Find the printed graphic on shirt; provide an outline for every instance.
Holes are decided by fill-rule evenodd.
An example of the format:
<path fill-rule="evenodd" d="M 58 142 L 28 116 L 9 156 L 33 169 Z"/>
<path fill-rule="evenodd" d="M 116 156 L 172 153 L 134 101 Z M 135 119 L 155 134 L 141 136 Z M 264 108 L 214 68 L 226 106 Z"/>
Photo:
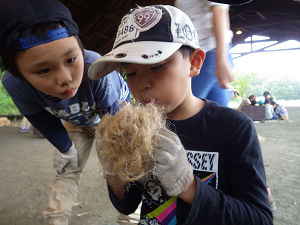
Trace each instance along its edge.
<path fill-rule="evenodd" d="M 96 111 L 96 107 L 95 105 L 91 106 L 88 105 L 88 102 L 82 102 L 81 104 L 77 103 L 68 106 L 68 110 L 56 110 L 50 107 L 46 107 L 45 109 L 53 115 L 60 118 L 70 122 L 74 124 L 77 124 L 83 126 L 90 126 L 96 124 L 100 121 L 100 117 Z"/>
<path fill-rule="evenodd" d="M 169 197 L 164 190 L 157 179 L 152 177 L 144 183 L 144 191 L 142 199 L 143 203 L 153 209 L 152 211 L 143 216 L 139 223 L 139 224 L 144 225 L 173 225 L 177 224 L 176 215 L 176 209 L 177 197 Z M 200 178 L 204 182 L 208 184 L 216 189 L 218 188 L 218 172 L 219 152 L 214 152 L 200 151 L 186 150 L 188 160 L 194 168 L 194 174 Z"/>
<path fill-rule="evenodd" d="M 150 225 L 154 224 L 159 225 L 159 224 L 164 225 L 172 225 L 177 223 L 176 216 L 176 211 L 177 197 L 171 197 L 170 199 L 163 204 L 161 205 L 153 211 L 147 214 L 145 219 L 141 220 L 139 224 L 152 224 Z"/>
<path fill-rule="evenodd" d="M 218 173 L 219 153 L 217 152 L 195 151 L 191 150 L 186 150 L 187 154 L 188 161 L 190 162 L 194 169 L 194 174 L 199 177 L 202 181 L 210 185 L 216 189 L 218 189 Z"/>
<path fill-rule="evenodd" d="M 177 223 L 176 216 L 176 207 L 177 197 L 169 197 L 164 190 L 157 179 L 153 177 L 149 177 L 145 183 L 143 188 L 144 192 L 142 198 L 143 204 L 147 205 L 151 209 L 155 209 L 145 215 L 143 215 L 139 223 L 139 224 L 144 225 L 169 225 Z"/>

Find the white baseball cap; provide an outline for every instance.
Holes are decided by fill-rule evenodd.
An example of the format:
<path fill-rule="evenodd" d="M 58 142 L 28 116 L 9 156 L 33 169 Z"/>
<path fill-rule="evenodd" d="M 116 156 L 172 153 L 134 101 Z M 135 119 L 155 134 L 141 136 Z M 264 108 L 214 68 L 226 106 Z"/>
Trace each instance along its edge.
<path fill-rule="evenodd" d="M 195 49 L 199 48 L 197 32 L 189 17 L 182 11 L 170 5 L 152 5 L 154 6 L 139 7 L 130 10 L 122 19 L 118 29 L 112 51 L 111 51 L 95 61 L 90 67 L 88 72 L 89 78 L 95 80 L 103 77 L 113 71 L 120 68 L 120 63 L 153 64 L 158 63 L 168 58 L 183 45 L 189 46 Z"/>

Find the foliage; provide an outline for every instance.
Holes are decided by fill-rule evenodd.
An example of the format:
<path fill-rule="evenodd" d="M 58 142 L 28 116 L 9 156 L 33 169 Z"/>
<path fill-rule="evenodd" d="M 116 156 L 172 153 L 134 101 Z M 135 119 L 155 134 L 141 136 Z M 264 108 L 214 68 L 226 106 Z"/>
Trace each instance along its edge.
<path fill-rule="evenodd" d="M 246 98 L 248 94 L 248 91 L 250 88 L 251 83 L 256 80 L 256 74 L 252 73 L 248 74 L 238 74 L 236 73 L 234 74 L 235 80 L 232 84 L 235 89 L 239 94 L 242 98 Z"/>
<path fill-rule="evenodd" d="M 268 82 L 267 82 L 265 86 L 270 92 L 270 93 L 278 99 L 287 99 L 285 100 L 292 99 L 300 99 L 300 82 L 293 82 L 286 80 L 282 80 L 284 79 L 276 81 Z"/>
<path fill-rule="evenodd" d="M 235 80 L 232 84 L 235 89 L 240 95 L 242 99 L 246 98 L 252 94 L 256 94 L 258 96 L 262 96 L 264 91 L 269 91 L 272 95 L 276 97 L 277 101 L 279 99 L 291 100 L 292 99 L 300 99 L 300 82 L 291 81 L 283 78 L 275 80 L 259 77 L 253 73 L 248 74 L 235 74 Z"/>
<path fill-rule="evenodd" d="M 18 114 L 20 114 L 19 110 L 17 108 L 10 97 L 6 90 L 3 86 L 1 82 L 0 83 L 0 115 Z M 4 73 L 5 72 L 0 70 L 0 80 L 1 80 Z"/>

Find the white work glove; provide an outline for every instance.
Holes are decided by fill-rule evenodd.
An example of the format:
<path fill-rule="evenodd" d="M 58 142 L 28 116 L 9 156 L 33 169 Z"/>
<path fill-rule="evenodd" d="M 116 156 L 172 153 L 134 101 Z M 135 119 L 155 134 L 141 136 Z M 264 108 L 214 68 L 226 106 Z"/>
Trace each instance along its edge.
<path fill-rule="evenodd" d="M 112 168 L 111 167 L 106 165 L 105 157 L 103 156 L 102 152 L 103 146 L 100 135 L 98 131 L 96 131 L 96 150 L 100 163 L 102 169 L 101 171 L 101 175 L 106 179 L 107 179 L 107 175 L 114 176 L 116 176 L 116 174 L 112 172 Z M 106 167 L 104 166 L 105 164 L 106 166 Z"/>
<path fill-rule="evenodd" d="M 64 168 L 68 165 L 66 164 L 71 163 L 72 170 L 78 168 L 78 152 L 73 142 L 72 141 L 72 145 L 68 151 L 64 153 L 59 152 L 61 151 L 55 150 L 54 157 L 54 166 L 59 174 L 61 174 L 65 172 L 65 170 Z"/>
<path fill-rule="evenodd" d="M 165 190 L 169 196 L 178 196 L 193 179 L 193 168 L 187 159 L 186 152 L 179 139 L 176 134 L 166 129 L 161 129 L 158 135 L 159 139 L 157 144 L 155 148 L 155 153 L 154 159 L 155 163 L 153 173 L 158 179 Z"/>

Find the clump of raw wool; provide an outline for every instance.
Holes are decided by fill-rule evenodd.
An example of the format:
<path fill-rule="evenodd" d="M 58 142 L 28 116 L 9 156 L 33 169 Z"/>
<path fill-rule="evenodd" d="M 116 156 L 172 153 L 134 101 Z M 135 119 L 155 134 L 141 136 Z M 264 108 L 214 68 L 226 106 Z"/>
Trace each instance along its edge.
<path fill-rule="evenodd" d="M 121 180 L 126 182 L 138 180 L 153 170 L 153 157 L 155 145 L 157 143 L 158 139 L 157 135 L 160 129 L 165 127 L 165 118 L 162 113 L 162 110 L 151 104 L 145 105 L 128 103 L 121 107 L 120 111 L 113 116 L 108 114 L 101 118 L 98 128 L 101 139 L 101 146 L 97 146 L 98 155 L 102 158 L 102 166 L 104 170 L 108 170 L 114 174 L 118 175 Z"/>

